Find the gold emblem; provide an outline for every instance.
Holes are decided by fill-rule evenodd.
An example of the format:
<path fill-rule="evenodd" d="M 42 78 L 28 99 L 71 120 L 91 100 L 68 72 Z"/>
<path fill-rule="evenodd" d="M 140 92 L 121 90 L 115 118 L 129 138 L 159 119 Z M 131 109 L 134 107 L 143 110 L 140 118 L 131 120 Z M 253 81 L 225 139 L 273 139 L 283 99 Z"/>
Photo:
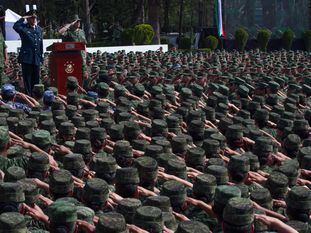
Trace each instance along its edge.
<path fill-rule="evenodd" d="M 68 61 L 64 64 L 65 68 L 65 72 L 69 74 L 73 73 L 74 71 L 74 65 L 72 61 Z"/>

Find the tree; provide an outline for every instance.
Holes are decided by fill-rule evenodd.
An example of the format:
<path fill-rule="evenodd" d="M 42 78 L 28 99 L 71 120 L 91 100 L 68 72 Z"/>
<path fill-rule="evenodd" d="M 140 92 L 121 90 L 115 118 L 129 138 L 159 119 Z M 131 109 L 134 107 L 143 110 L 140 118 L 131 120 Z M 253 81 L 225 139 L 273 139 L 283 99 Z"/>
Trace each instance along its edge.
<path fill-rule="evenodd" d="M 148 0 L 148 16 L 150 25 L 153 27 L 155 33 L 154 40 L 153 39 L 154 44 L 160 44 L 160 0 Z"/>
<path fill-rule="evenodd" d="M 85 7 L 85 13 L 84 11 L 86 22 L 85 26 L 86 38 L 88 42 L 91 42 L 91 12 L 96 3 L 96 0 L 91 1 L 89 0 L 84 0 L 85 2 L 84 1 Z"/>

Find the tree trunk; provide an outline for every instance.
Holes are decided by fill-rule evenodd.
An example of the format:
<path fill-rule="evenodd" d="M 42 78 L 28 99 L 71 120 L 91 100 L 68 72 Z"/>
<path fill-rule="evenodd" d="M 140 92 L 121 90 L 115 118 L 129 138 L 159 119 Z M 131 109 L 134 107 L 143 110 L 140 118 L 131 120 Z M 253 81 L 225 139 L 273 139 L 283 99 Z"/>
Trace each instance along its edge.
<path fill-rule="evenodd" d="M 136 0 L 135 3 L 135 9 L 133 13 L 132 20 L 133 21 L 131 21 L 133 25 L 144 23 L 145 23 L 145 0 Z"/>
<path fill-rule="evenodd" d="M 164 0 L 163 4 L 164 6 L 164 22 L 163 31 L 167 33 L 170 31 L 169 13 L 170 7 L 170 0 Z"/>
<path fill-rule="evenodd" d="M 85 13 L 86 21 L 85 30 L 86 38 L 89 43 L 91 42 L 90 29 L 91 25 L 90 10 L 90 2 L 89 0 L 85 0 Z"/>
<path fill-rule="evenodd" d="M 153 28 L 155 32 L 155 35 L 153 41 L 154 44 L 160 44 L 160 18 L 159 20 L 160 12 L 160 1 L 158 0 L 148 0 L 148 12 L 149 22 L 150 24 Z"/>
<path fill-rule="evenodd" d="M 179 35 L 178 44 L 180 47 L 182 35 L 182 27 L 183 13 L 184 1 L 182 0 L 180 0 L 180 4 L 179 7 L 180 5 L 179 14 L 179 31 L 178 29 Z"/>

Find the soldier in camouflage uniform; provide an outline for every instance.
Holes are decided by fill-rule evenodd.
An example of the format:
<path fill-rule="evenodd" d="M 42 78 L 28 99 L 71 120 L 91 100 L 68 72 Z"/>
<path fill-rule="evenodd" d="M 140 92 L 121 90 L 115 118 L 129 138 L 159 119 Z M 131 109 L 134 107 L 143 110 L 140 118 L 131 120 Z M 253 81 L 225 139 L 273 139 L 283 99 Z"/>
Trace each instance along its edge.
<path fill-rule="evenodd" d="M 0 84 L 2 84 L 3 80 L 5 64 L 6 64 L 8 58 L 7 51 L 7 47 L 5 43 L 4 33 L 0 29 Z M 5 21 L 5 11 L 3 7 L 4 6 L 0 6 L 0 24 L 4 23 Z"/>

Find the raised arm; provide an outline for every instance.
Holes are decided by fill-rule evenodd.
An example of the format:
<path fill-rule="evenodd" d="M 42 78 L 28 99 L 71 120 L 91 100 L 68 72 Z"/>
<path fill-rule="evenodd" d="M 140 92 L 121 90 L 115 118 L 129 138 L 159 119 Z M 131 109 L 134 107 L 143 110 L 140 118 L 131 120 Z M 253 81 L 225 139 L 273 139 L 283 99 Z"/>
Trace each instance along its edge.
<path fill-rule="evenodd" d="M 20 34 L 23 33 L 24 29 L 24 22 L 25 18 L 24 17 L 20 18 L 17 22 L 14 23 L 13 28 L 16 32 Z"/>

